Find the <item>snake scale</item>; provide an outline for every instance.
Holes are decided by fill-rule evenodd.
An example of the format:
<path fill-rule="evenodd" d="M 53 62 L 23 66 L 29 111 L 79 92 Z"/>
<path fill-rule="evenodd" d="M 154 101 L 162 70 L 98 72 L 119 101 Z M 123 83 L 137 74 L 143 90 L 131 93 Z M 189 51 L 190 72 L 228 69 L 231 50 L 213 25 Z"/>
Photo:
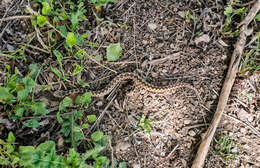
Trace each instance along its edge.
<path fill-rule="evenodd" d="M 100 90 L 96 91 L 89 90 L 88 88 L 80 88 L 63 91 L 62 90 L 58 90 L 53 93 L 54 96 L 58 98 L 63 98 L 70 95 L 84 93 L 89 91 L 92 92 L 92 96 L 95 97 L 102 97 L 110 93 L 116 86 L 124 81 L 131 80 L 133 81 L 136 87 L 140 87 L 150 92 L 159 94 L 168 93 L 177 89 L 182 88 L 187 88 L 193 90 L 200 101 L 201 101 L 200 95 L 198 90 L 194 87 L 191 85 L 187 83 L 183 83 L 173 84 L 165 86 L 159 86 L 153 85 L 147 82 L 142 78 L 138 75 L 134 73 L 126 72 L 128 73 L 124 73 L 120 74 L 113 79 L 106 87 Z"/>

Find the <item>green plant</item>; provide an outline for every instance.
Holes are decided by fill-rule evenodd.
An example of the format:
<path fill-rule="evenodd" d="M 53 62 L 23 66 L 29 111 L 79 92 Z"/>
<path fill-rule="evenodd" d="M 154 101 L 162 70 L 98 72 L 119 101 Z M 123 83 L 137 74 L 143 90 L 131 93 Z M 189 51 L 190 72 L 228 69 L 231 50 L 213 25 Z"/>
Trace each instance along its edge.
<path fill-rule="evenodd" d="M 65 114 L 61 116 L 60 117 L 58 112 L 57 117 L 58 121 L 62 126 L 61 131 L 65 138 L 65 142 L 73 144 L 72 145 L 75 150 L 78 145 L 79 141 L 85 139 L 84 132 L 83 134 L 83 129 L 88 128 L 89 126 L 88 124 L 78 125 L 76 121 L 82 119 L 83 113 L 83 111 L 81 110 L 76 110 L 78 111 L 74 111 L 70 114 Z"/>
<path fill-rule="evenodd" d="M 143 115 L 142 116 L 139 121 L 138 125 L 139 129 L 144 130 L 148 132 L 150 134 L 152 130 L 151 129 L 151 121 L 148 119 Z"/>
<path fill-rule="evenodd" d="M 247 53 L 243 63 L 242 67 L 240 71 L 240 74 L 243 74 L 248 71 L 254 71 L 252 72 L 259 71 L 260 69 L 260 64 L 257 60 L 257 55 L 259 55 L 260 41 L 260 32 L 258 32 L 258 34 L 257 45 L 255 49 L 252 49 Z"/>
<path fill-rule="evenodd" d="M 117 44 L 111 44 L 108 46 L 106 51 L 107 55 L 107 60 L 111 62 L 113 61 L 117 61 L 120 57 L 122 54 L 122 49 L 120 45 L 120 43 L 115 43 Z"/>
<path fill-rule="evenodd" d="M 54 50 L 53 53 L 56 57 L 57 59 L 58 65 L 59 63 L 59 71 L 58 69 L 51 66 L 50 69 L 51 67 L 51 69 L 54 73 L 55 74 L 61 79 L 65 80 L 66 82 L 67 78 L 65 74 L 63 69 L 62 60 L 63 56 L 62 55 L 58 50 Z"/>
<path fill-rule="evenodd" d="M 90 0 L 90 4 L 91 3 L 96 6 L 104 6 L 108 3 L 110 2 L 115 3 L 118 1 L 116 0 Z"/>
<path fill-rule="evenodd" d="M 127 25 L 126 22 L 123 22 L 123 24 L 118 24 L 120 23 L 116 24 L 122 29 L 126 29 L 127 31 L 131 31 L 132 27 Z"/>
<path fill-rule="evenodd" d="M 83 129 L 89 128 L 89 124 L 87 123 L 92 123 L 96 121 L 96 116 L 94 115 L 89 115 L 87 116 L 88 122 L 81 125 L 78 125 L 76 121 L 82 121 L 83 117 L 83 110 L 77 110 L 73 111 L 70 113 L 60 114 L 68 108 L 72 106 L 72 101 L 69 97 L 65 97 L 62 101 L 59 106 L 59 111 L 57 114 L 57 118 L 58 122 L 62 125 L 61 131 L 64 136 L 66 139 L 64 140 L 68 143 L 71 143 L 74 149 L 75 148 L 76 149 L 78 145 L 81 140 L 85 139 L 84 132 L 83 134 Z M 88 108 L 89 103 L 91 102 L 91 98 L 92 94 L 89 92 L 87 92 L 82 95 L 76 97 L 75 104 L 81 106 L 85 108 Z"/>
<path fill-rule="evenodd" d="M 112 168 L 109 164 L 109 160 L 104 156 L 101 155 L 101 152 L 106 149 L 107 137 L 103 136 L 99 141 L 93 142 L 93 148 L 88 150 L 81 155 L 73 148 L 70 148 L 68 154 L 64 156 L 60 155 L 57 155 L 56 150 L 56 145 L 54 141 L 46 141 L 40 144 L 36 147 L 32 146 L 18 146 L 18 150 L 18 151 L 14 150 L 17 148 L 15 145 L 15 137 L 12 132 L 9 132 L 8 137 L 6 141 L 0 140 L 0 165 L 5 166 L 19 167 L 32 168 L 52 167 L 61 168 Z M 118 165 L 116 160 L 114 160 L 114 164 L 113 168 L 115 168 L 118 166 L 118 168 L 126 168 L 126 163 L 122 162 Z"/>
<path fill-rule="evenodd" d="M 196 21 L 197 23 L 198 19 L 195 15 L 190 14 L 190 11 L 188 10 L 186 10 L 185 13 L 186 22 L 189 23 L 191 23 L 192 20 L 194 24 Z"/>
<path fill-rule="evenodd" d="M 243 16 L 244 18 L 245 12 L 245 8 L 243 8 L 233 9 L 233 5 L 232 7 L 233 4 L 229 4 L 225 9 L 224 14 L 226 18 L 225 17 L 224 32 L 230 31 L 231 29 L 230 25 L 232 21 L 232 18 L 237 15 L 237 16 L 241 16 L 241 20 Z"/>
<path fill-rule="evenodd" d="M 4 108 L 8 115 L 14 119 L 23 119 L 21 118 L 25 116 L 32 115 L 31 114 L 35 116 L 44 115 L 48 114 L 48 110 L 46 108 L 47 103 L 43 101 L 37 101 L 39 102 L 34 101 L 34 92 L 35 88 L 39 88 L 43 89 L 44 87 L 37 85 L 36 82 L 35 82 L 40 71 L 35 64 L 33 64 L 29 66 L 30 72 L 26 76 L 22 78 L 18 70 L 15 71 L 15 74 L 11 74 L 10 71 L 10 66 L 6 65 L 7 70 L 7 75 L 8 79 L 5 86 L 4 87 L 0 87 L 0 102 L 4 103 Z M 34 123 L 39 121 L 35 120 L 33 120 Z M 26 126 L 30 126 L 30 123 L 29 125 Z"/>
<path fill-rule="evenodd" d="M 64 156 L 60 155 L 57 155 L 56 150 L 56 145 L 54 141 L 46 141 L 40 144 L 36 147 L 32 146 L 19 146 L 17 151 L 14 150 L 16 149 L 15 142 L 15 137 L 12 132 L 9 132 L 8 137 L 6 141 L 0 140 L 0 165 L 5 166 L 32 168 L 52 167 L 61 168 L 112 168 L 109 164 L 107 157 L 101 155 L 101 152 L 106 149 L 107 140 L 107 136 L 102 136 L 102 138 L 97 141 L 93 142 L 93 148 L 80 155 L 74 148 L 70 148 L 68 154 Z M 126 162 L 121 162 L 118 166 L 118 168 L 126 168 Z M 117 167 L 117 163 L 115 159 L 113 168 Z"/>
<path fill-rule="evenodd" d="M 219 140 L 216 141 L 217 145 L 216 146 L 216 151 L 217 155 L 219 155 L 227 162 L 231 160 L 235 160 L 238 155 L 238 152 L 232 152 L 232 149 L 236 147 L 237 146 L 234 141 L 227 136 L 221 135 L 219 139 Z"/>
<path fill-rule="evenodd" d="M 260 13 L 258 13 L 255 17 L 255 19 L 256 21 L 260 21 Z"/>
<path fill-rule="evenodd" d="M 15 141 L 15 137 L 12 132 L 9 132 L 8 137 L 5 141 L 1 139 L 0 140 L 0 165 L 4 165 L 6 166 L 11 165 L 12 167 L 16 167 L 15 166 L 19 161 L 20 160 L 17 152 L 15 152 L 15 147 L 14 143 Z"/>

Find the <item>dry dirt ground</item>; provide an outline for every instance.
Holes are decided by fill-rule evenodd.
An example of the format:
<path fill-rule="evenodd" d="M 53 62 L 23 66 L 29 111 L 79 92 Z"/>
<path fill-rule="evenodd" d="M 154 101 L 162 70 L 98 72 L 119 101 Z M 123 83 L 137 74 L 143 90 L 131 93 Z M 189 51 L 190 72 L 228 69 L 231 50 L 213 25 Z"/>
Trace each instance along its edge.
<path fill-rule="evenodd" d="M 222 39 L 220 31 L 225 18 L 223 14 L 225 2 L 219 1 L 193 1 L 157 0 L 153 1 L 131 0 L 120 0 L 117 4 L 107 6 L 104 10 L 105 19 L 109 22 L 97 25 L 94 29 L 88 30 L 89 39 L 99 43 L 100 47 L 92 49 L 86 48 L 90 54 L 101 57 L 105 60 L 106 47 L 111 43 L 120 42 L 123 49 L 123 54 L 118 62 L 111 62 L 101 61 L 102 64 L 120 73 L 124 71 L 133 71 L 137 73 L 149 82 L 158 85 L 165 85 L 184 82 L 192 85 L 198 89 L 204 102 L 200 102 L 192 90 L 188 89 L 179 89 L 164 95 L 157 95 L 134 86 L 129 82 L 121 85 L 105 99 L 94 99 L 86 113 L 105 114 L 96 128 L 111 136 L 111 150 L 107 153 L 109 157 L 115 157 L 119 160 L 128 162 L 128 166 L 133 168 L 180 167 L 190 167 L 197 151 L 201 138 L 207 129 L 213 117 L 232 52 L 234 41 Z M 223 117 L 209 151 L 204 167 L 228 167 L 253 168 L 260 167 L 260 143 L 259 139 L 260 119 L 259 73 L 255 73 L 237 77 Z M 38 82 L 42 84 L 48 84 L 53 90 L 73 88 L 67 83 L 62 81 L 50 71 L 49 65 L 58 66 L 57 62 L 52 57 L 33 49 L 25 52 L 27 61 L 9 59 L 5 57 L 0 57 L 0 84 L 3 85 L 6 77 L 4 66 L 6 64 L 16 67 L 23 73 L 27 72 L 29 63 L 44 63 Z M 19 20 L 0 23 L 0 46 L 2 51 L 7 51 L 6 45 L 18 46 L 18 43 L 25 42 L 26 36 L 30 35 L 26 27 L 30 25 L 30 20 Z M 84 69 L 83 80 L 87 81 L 91 87 L 97 90 L 106 86 L 109 81 L 116 76 L 113 72 L 86 59 L 84 63 L 88 68 Z M 39 136 L 32 136 L 32 132 L 28 129 L 14 130 L 23 145 L 38 140 L 48 133 L 49 138 L 57 141 L 59 136 L 57 123 L 55 119 L 48 129 L 42 128 L 35 132 Z M 236 142 L 231 151 L 239 153 L 235 160 L 225 161 L 223 157 L 216 152 L 219 147 L 216 142 L 224 135 Z M 151 134 L 137 126 L 142 115 L 151 121 Z M 72 72 L 72 66 L 77 60 L 69 58 L 64 60 L 64 69 L 66 73 Z M 51 103 L 50 108 L 57 107 L 59 100 L 49 99 L 47 95 L 41 95 Z M 185 10 L 198 18 L 196 25 L 192 24 L 192 19 L 187 17 Z M 17 11 L 6 15 L 19 15 L 24 6 L 13 6 Z M 119 28 L 118 23 L 127 25 L 129 28 Z M 0 8 L 1 13 L 6 12 L 7 5 Z M 220 39 L 224 40 L 227 46 L 220 45 Z M 0 107 L 0 116 L 6 117 L 4 113 Z M 71 82 L 75 84 L 76 78 L 71 76 Z M 3 131 L 7 131 L 6 126 L 1 126 Z M 0 137 L 7 134 L 0 133 Z M 39 42 L 33 45 L 40 46 Z"/>

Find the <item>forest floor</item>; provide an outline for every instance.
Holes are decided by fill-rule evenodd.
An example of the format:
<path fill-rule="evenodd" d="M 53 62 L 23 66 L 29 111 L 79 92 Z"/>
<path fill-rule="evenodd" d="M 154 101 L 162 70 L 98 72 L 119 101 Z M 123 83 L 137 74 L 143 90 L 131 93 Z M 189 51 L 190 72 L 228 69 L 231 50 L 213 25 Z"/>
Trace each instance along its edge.
<path fill-rule="evenodd" d="M 239 32 L 237 25 L 241 22 L 255 1 L 197 1 L 157 0 L 153 1 L 133 0 L 120 0 L 115 3 L 109 3 L 101 8 L 86 1 L 60 0 L 53 2 L 49 0 L 1 0 L 0 5 L 0 139 L 7 141 L 8 133 L 12 132 L 15 138 L 15 150 L 19 153 L 14 155 L 22 161 L 20 146 L 38 146 L 47 141 L 54 141 L 57 154 L 68 158 L 69 149 L 73 148 L 82 156 L 99 143 L 100 138 L 107 137 L 106 148 L 102 153 L 109 161 L 105 163 L 93 155 L 83 162 L 94 167 L 127 162 L 127 167 L 140 168 L 191 167 L 203 135 L 210 124 L 215 111 L 220 93 Z M 260 17 L 259 13 L 252 23 L 253 34 L 247 42 L 238 75 L 236 79 L 221 121 L 211 145 L 204 167 L 228 167 L 253 168 L 260 167 L 260 59 L 259 55 L 260 35 L 256 36 L 259 29 Z M 113 78 L 124 72 L 132 72 L 137 74 L 150 84 L 161 86 L 184 83 L 194 86 L 200 94 L 203 102 L 199 100 L 194 91 L 188 88 L 181 88 L 160 95 L 150 92 L 127 81 L 114 88 L 110 94 L 103 97 L 92 97 L 87 93 L 83 95 L 71 94 L 64 99 L 55 97 L 54 91 L 88 87 L 92 90 L 99 90 L 106 87 Z M 10 160 L 9 167 L 13 161 L 0 147 L 0 159 Z M 23 165 L 17 162 L 12 165 Z M 113 55 L 109 54 L 111 48 Z M 4 146 L 1 140 L 0 145 Z"/>

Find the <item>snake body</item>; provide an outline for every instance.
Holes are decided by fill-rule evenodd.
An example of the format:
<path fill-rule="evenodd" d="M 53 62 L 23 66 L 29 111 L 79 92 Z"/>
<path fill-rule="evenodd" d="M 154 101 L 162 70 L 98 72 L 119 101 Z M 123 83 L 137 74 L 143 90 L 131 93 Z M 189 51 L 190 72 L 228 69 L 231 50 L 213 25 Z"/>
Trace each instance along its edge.
<path fill-rule="evenodd" d="M 200 95 L 197 89 L 193 86 L 187 83 L 183 83 L 173 84 L 165 86 L 159 86 L 151 84 L 147 82 L 142 78 L 138 75 L 134 73 L 126 72 L 128 73 L 123 73 L 117 76 L 104 88 L 100 90 L 96 91 L 89 90 L 88 88 L 78 88 L 65 91 L 59 90 L 56 91 L 52 94 L 56 97 L 61 98 L 74 94 L 77 94 L 84 93 L 89 91 L 92 92 L 92 96 L 95 97 L 102 97 L 110 93 L 116 86 L 124 81 L 131 80 L 133 81 L 136 87 L 140 87 L 150 92 L 160 94 L 167 93 L 175 90 L 181 88 L 187 88 L 193 90 L 198 98 L 201 100 Z"/>

